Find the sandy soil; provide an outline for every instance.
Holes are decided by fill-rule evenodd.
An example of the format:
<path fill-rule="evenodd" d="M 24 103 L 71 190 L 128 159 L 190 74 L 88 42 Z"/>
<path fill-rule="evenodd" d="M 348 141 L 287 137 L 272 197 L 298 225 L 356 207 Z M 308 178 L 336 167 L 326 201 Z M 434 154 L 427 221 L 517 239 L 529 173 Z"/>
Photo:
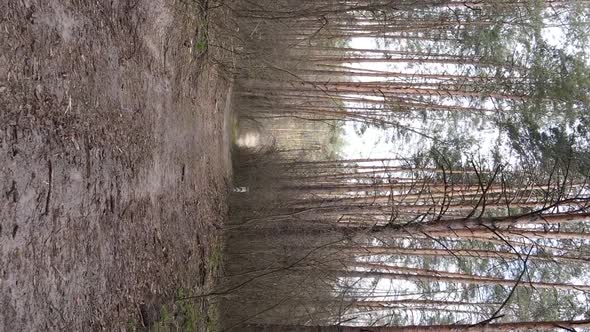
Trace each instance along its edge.
<path fill-rule="evenodd" d="M 131 326 L 149 325 L 156 319 L 159 305 L 173 298 L 180 289 L 194 292 L 212 282 L 207 260 L 226 213 L 226 195 L 230 172 L 227 132 L 224 122 L 230 84 L 196 45 L 200 29 L 206 28 L 206 17 L 196 1 L 151 0 L 111 1 L 9 0 L 0 3 L 0 331 L 64 330 L 124 330 Z"/>

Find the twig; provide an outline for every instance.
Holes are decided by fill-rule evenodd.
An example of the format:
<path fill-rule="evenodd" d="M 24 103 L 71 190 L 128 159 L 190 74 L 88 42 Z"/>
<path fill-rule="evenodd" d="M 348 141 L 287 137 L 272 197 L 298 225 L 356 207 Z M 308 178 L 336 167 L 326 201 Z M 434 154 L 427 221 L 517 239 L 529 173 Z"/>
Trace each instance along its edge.
<path fill-rule="evenodd" d="M 515 284 L 512 288 L 507 297 L 496 311 L 492 315 L 491 317 L 485 320 L 480 322 L 473 325 L 472 326 L 484 325 L 488 324 L 492 321 L 500 318 L 505 315 L 500 315 L 500 313 L 504 307 L 505 307 L 512 297 L 516 289 L 520 283 L 524 275 L 527 270 L 527 263 L 533 248 L 532 245 L 523 263 L 523 268 Z"/>
<path fill-rule="evenodd" d="M 45 208 L 45 209 L 42 215 L 47 215 L 49 211 L 49 208 L 52 190 L 52 165 L 51 160 L 48 160 L 48 192 L 46 197 Z"/>

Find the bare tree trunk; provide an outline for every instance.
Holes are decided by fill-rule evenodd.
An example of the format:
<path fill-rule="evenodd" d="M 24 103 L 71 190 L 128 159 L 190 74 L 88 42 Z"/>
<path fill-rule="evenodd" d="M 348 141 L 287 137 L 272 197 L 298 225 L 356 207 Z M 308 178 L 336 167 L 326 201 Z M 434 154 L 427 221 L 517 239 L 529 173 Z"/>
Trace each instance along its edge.
<path fill-rule="evenodd" d="M 531 330 L 542 331 L 560 329 L 573 331 L 577 328 L 590 327 L 590 319 L 586 320 L 558 321 L 523 322 L 483 324 L 467 325 L 435 325 L 415 326 L 393 327 L 363 327 L 341 326 L 292 326 L 270 325 L 250 325 L 239 330 L 246 332 L 344 332 L 422 332 L 426 331 L 449 332 L 467 331 L 474 332 L 505 332 L 519 330 Z"/>

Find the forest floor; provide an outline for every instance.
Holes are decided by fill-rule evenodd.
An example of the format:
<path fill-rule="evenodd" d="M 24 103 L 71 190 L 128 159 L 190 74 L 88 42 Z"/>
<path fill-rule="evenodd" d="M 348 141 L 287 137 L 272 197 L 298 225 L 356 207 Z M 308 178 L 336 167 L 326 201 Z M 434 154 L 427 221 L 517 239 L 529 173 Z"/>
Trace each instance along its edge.
<path fill-rule="evenodd" d="M 207 331 L 215 325 L 215 304 L 208 300 L 174 303 L 174 297 L 200 292 L 211 287 L 220 262 L 220 226 L 227 214 L 226 199 L 230 174 L 228 119 L 230 82 L 221 75 L 207 53 L 207 26 L 213 15 L 201 9 L 198 1 L 155 0 L 151 1 L 99 1 L 17 0 L 0 3 L 0 331 L 60 330 L 65 331 L 99 330 L 116 331 L 153 329 L 158 326 L 173 330 Z M 222 21 L 226 14 L 221 8 L 216 14 Z"/>

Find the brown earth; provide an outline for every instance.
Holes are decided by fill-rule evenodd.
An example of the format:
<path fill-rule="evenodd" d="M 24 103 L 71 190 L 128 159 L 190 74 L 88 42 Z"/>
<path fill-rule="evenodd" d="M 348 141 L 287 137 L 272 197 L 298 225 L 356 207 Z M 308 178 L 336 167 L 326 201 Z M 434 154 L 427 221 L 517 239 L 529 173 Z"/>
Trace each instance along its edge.
<path fill-rule="evenodd" d="M 201 2 L 164 0 L 102 1 L 11 0 L 0 3 L 0 331 L 60 330 L 64 331 L 137 329 L 158 320 L 161 305 L 170 302 L 178 292 L 197 292 L 210 286 L 213 278 L 208 259 L 219 236 L 218 229 L 226 215 L 226 198 L 230 167 L 226 125 L 230 82 L 220 75 L 210 52 L 206 54 L 201 40 L 211 20 L 223 20 L 225 9 L 204 10 Z M 206 310 L 207 301 L 200 301 L 199 310 Z"/>

